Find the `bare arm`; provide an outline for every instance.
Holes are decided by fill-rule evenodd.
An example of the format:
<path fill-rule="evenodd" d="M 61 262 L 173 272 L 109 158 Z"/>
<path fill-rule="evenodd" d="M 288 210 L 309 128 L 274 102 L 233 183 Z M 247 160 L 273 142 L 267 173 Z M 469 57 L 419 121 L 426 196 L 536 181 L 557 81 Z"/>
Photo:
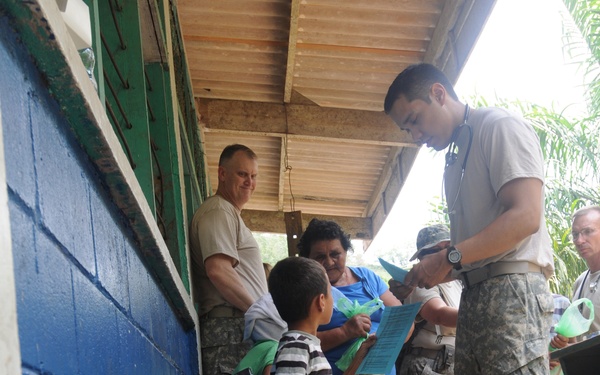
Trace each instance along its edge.
<path fill-rule="evenodd" d="M 403 304 L 392 294 L 392 293 L 388 288 L 381 296 L 380 294 L 380 298 L 383 302 L 385 306 L 399 306 Z"/>
<path fill-rule="evenodd" d="M 442 298 L 437 297 L 431 299 L 424 304 L 420 310 L 420 314 L 424 319 L 433 324 L 440 325 L 447 327 L 457 327 L 458 309 L 447 305 Z"/>
<path fill-rule="evenodd" d="M 506 210 L 488 226 L 474 236 L 456 245 L 463 255 L 462 263 L 470 263 L 504 253 L 512 249 L 522 240 L 538 231 L 541 223 L 540 219 L 542 215 L 542 181 L 535 178 L 519 178 L 506 183 L 499 191 L 498 198 Z"/>
<path fill-rule="evenodd" d="M 499 190 L 498 197 L 502 205 L 506 210 L 479 233 L 455 245 L 462 252 L 462 263 L 466 264 L 504 253 L 514 248 L 517 244 L 528 236 L 538 231 L 542 212 L 542 182 L 535 178 L 518 178 L 507 183 Z M 447 260 L 445 250 L 424 257 L 406 276 L 405 281 L 407 285 L 424 287 L 429 288 L 446 280 L 452 267 Z"/>
<path fill-rule="evenodd" d="M 346 375 L 354 375 L 358 369 L 360 365 L 366 356 L 370 348 L 374 345 L 376 340 L 376 335 L 372 334 L 362 343 L 350 364 L 343 374 Z"/>
<path fill-rule="evenodd" d="M 370 331 L 371 325 L 371 320 L 369 316 L 365 314 L 357 314 L 346 321 L 342 326 L 325 331 L 321 331 L 317 332 L 317 336 L 321 341 L 321 349 L 325 352 L 352 339 L 363 337 Z"/>
<path fill-rule="evenodd" d="M 254 301 L 248 292 L 243 286 L 240 278 L 233 266 L 235 260 L 227 255 L 221 254 L 216 254 L 206 259 L 204 263 L 208 277 L 219 292 L 224 298 L 228 302 L 242 311 L 247 311 L 250 306 Z"/>

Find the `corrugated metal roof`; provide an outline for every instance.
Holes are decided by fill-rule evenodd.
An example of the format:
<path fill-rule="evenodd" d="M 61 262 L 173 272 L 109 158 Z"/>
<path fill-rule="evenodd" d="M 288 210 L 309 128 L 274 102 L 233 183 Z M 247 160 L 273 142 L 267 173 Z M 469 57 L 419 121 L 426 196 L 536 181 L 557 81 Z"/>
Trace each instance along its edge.
<path fill-rule="evenodd" d="M 331 216 L 362 219 L 375 235 L 396 198 L 417 154 L 418 147 L 383 114 L 383 100 L 391 81 L 408 65 L 420 62 L 432 63 L 444 70 L 452 81 L 456 80 L 495 2 L 491 0 L 466 1 L 432 0 L 292 0 L 239 1 L 235 0 L 178 0 L 178 9 L 192 83 L 203 131 L 203 140 L 211 181 L 216 181 L 216 165 L 222 148 L 231 143 L 244 143 L 259 155 L 259 180 L 256 192 L 245 208 L 245 215 L 251 216 L 254 211 L 278 213 L 299 209 L 305 215 Z"/>

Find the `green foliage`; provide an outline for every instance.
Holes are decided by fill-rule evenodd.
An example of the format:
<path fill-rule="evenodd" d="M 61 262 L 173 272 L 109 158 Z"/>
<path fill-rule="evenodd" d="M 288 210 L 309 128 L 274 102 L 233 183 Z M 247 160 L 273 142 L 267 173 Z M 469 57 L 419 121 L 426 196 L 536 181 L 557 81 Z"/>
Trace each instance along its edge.
<path fill-rule="evenodd" d="M 385 248 L 379 250 L 378 254 L 363 251 L 363 245 L 362 241 L 353 241 L 352 243 L 354 251 L 348 253 L 346 263 L 347 266 L 365 267 L 371 270 L 387 282 L 391 277 L 379 263 L 378 258 L 382 258 L 388 262 L 405 269 L 410 269 L 412 266 L 408 259 L 411 255 L 407 255 L 405 251 L 396 246 L 392 246 Z M 411 243 L 409 246 L 413 247 L 415 245 Z"/>
<path fill-rule="evenodd" d="M 286 235 L 282 234 L 264 233 L 252 233 L 258 243 L 260 249 L 263 262 L 271 264 L 273 266 L 280 260 L 285 258 L 288 256 L 287 241 Z"/>
<path fill-rule="evenodd" d="M 600 1 L 596 0 L 562 0 L 573 19 L 564 23 L 563 32 L 563 37 L 565 45 L 565 51 L 580 65 L 588 79 L 587 90 L 590 101 L 590 107 L 593 118 L 597 118 L 598 111 L 600 111 L 600 19 Z"/>

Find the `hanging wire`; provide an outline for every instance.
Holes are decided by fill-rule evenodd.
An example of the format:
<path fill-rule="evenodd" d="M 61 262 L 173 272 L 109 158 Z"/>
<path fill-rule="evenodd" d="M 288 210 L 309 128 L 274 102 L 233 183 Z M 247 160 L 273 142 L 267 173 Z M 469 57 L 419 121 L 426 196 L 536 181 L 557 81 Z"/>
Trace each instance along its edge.
<path fill-rule="evenodd" d="M 287 107 L 284 103 L 284 111 L 285 117 L 286 131 L 284 139 L 284 160 L 285 172 L 289 172 L 288 178 L 288 182 L 291 199 L 290 200 L 291 212 L 295 211 L 295 200 L 294 195 L 292 189 L 292 178 L 291 174 L 292 170 L 292 166 L 289 164 L 288 155 L 288 135 L 289 131 L 288 126 L 288 122 Z"/>

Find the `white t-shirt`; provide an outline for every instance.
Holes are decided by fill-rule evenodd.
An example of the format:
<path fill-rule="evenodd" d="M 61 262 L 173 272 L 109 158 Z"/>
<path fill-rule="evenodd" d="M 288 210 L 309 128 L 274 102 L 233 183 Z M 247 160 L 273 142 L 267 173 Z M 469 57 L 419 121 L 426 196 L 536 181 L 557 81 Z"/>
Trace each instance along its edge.
<path fill-rule="evenodd" d="M 588 271 L 584 271 L 576 280 L 573 287 L 573 294 L 572 303 L 581 298 L 588 298 L 592 303 L 594 307 L 594 320 L 589 328 L 588 333 L 600 331 L 600 271 L 588 274 Z M 586 306 L 583 310 L 583 317 L 589 317 L 589 312 Z M 596 290 L 594 291 L 589 285 L 596 282 Z"/>

